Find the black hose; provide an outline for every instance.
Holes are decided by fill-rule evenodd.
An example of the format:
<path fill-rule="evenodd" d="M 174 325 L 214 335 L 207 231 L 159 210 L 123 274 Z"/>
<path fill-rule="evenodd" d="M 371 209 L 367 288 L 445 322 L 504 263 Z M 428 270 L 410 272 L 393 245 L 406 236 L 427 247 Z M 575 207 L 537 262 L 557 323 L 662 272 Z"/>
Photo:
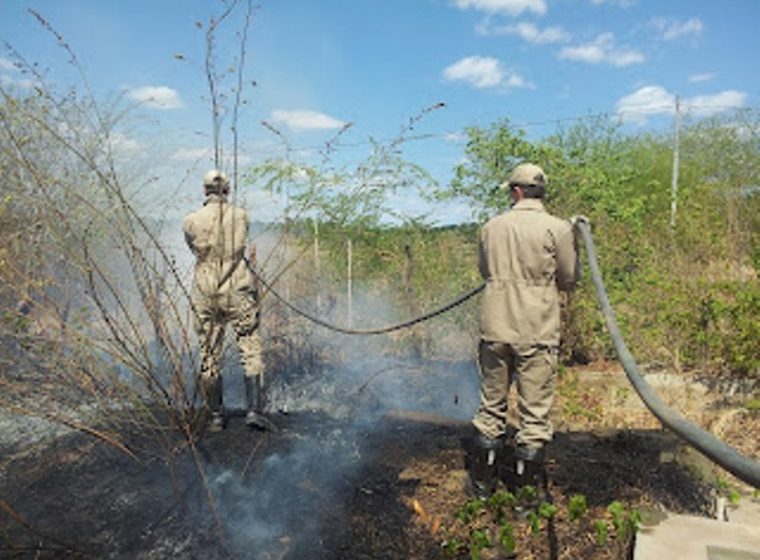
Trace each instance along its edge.
<path fill-rule="evenodd" d="M 376 328 L 350 328 L 332 324 L 307 312 L 300 309 L 278 293 L 245 258 L 245 264 L 267 290 L 296 314 L 327 329 L 345 334 L 362 335 L 371 335 L 387 333 L 409 327 L 442 314 L 463 303 L 480 292 L 485 288 L 485 282 L 471 289 L 445 305 L 422 315 L 399 323 Z"/>
<path fill-rule="evenodd" d="M 619 329 L 602 280 L 597 260 L 596 252 L 589 225 L 586 221 L 579 221 L 576 226 L 582 235 L 586 249 L 593 282 L 595 286 L 600 306 L 617 353 L 630 382 L 646 406 L 663 425 L 713 461 L 741 480 L 756 488 L 760 488 L 760 464 L 744 456 L 708 432 L 691 423 L 678 413 L 666 405 L 652 388 L 643 378 L 634 359 L 623 340 Z"/>

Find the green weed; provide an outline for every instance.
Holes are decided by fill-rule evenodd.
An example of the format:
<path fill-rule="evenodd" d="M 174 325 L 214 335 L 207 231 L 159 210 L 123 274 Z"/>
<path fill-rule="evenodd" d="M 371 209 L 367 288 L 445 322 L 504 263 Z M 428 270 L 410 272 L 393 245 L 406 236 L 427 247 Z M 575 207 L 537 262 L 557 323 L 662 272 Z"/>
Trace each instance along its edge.
<path fill-rule="evenodd" d="M 584 495 L 577 494 L 570 497 L 568 504 L 568 517 L 570 521 L 576 521 L 585 516 L 588 510 L 587 500 Z"/>
<path fill-rule="evenodd" d="M 594 523 L 596 534 L 596 541 L 597 545 L 602 546 L 606 545 L 608 538 L 608 528 L 607 521 L 602 519 L 597 519 Z"/>

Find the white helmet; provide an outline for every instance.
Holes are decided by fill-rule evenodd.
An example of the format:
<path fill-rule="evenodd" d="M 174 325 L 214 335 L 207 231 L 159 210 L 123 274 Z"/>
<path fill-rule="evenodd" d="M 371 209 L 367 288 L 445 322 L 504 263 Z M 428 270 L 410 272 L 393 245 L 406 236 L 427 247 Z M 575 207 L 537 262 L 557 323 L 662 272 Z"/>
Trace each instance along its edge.
<path fill-rule="evenodd" d="M 212 169 L 205 174 L 203 178 L 203 185 L 207 188 L 215 188 L 220 191 L 225 190 L 229 188 L 229 181 L 225 173 L 216 169 Z"/>

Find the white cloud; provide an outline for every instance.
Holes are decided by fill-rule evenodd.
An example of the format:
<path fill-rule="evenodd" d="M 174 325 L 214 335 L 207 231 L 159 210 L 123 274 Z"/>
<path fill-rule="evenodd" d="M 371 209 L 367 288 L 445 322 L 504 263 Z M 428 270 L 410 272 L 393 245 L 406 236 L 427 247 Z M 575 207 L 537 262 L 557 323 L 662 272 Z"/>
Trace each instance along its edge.
<path fill-rule="evenodd" d="M 183 147 L 177 149 L 169 155 L 169 159 L 176 161 L 206 163 L 213 163 L 213 152 L 211 148 L 203 147 Z M 250 165 L 253 161 L 253 157 L 244 153 L 238 153 L 238 166 Z M 227 169 L 232 169 L 234 164 L 232 155 L 224 153 L 222 168 Z"/>
<path fill-rule="evenodd" d="M 283 124 L 292 130 L 296 131 L 313 130 L 326 130 L 342 128 L 346 123 L 324 113 L 310 110 L 290 110 L 278 109 L 271 112 L 270 121 Z"/>
<path fill-rule="evenodd" d="M 23 78 L 18 78 L 19 68 L 10 60 L 0 56 L 0 72 L 11 72 L 15 74 L 13 75 L 4 74 L 0 75 L 0 84 L 6 87 L 17 87 L 23 89 L 30 89 L 36 86 L 39 86 L 39 82 L 35 79 Z"/>
<path fill-rule="evenodd" d="M 3 57 L 0 57 L 0 71 L 15 71 L 18 69 L 17 68 L 12 61 Z"/>
<path fill-rule="evenodd" d="M 548 44 L 566 41 L 571 37 L 561 26 L 550 26 L 543 29 L 538 28 L 535 24 L 527 22 L 520 22 L 514 25 L 500 26 L 489 26 L 487 22 L 478 26 L 475 30 L 482 35 L 515 35 L 530 43 L 537 44 Z"/>
<path fill-rule="evenodd" d="M 177 91 L 166 86 L 146 86 L 129 90 L 127 94 L 129 98 L 139 102 L 147 106 L 158 109 L 169 110 L 182 108 L 184 105 Z"/>
<path fill-rule="evenodd" d="M 607 57 L 607 61 L 614 66 L 623 67 L 644 62 L 645 58 L 643 54 L 633 49 L 622 49 L 620 50 L 614 50 L 608 53 Z"/>
<path fill-rule="evenodd" d="M 603 33 L 591 42 L 582 45 L 565 47 L 560 51 L 559 56 L 562 59 L 571 60 L 593 64 L 599 64 L 603 63 L 610 64 L 614 66 L 621 67 L 644 62 L 645 58 L 643 54 L 636 50 L 625 48 L 616 48 L 614 40 L 614 35 L 611 33 Z"/>
<path fill-rule="evenodd" d="M 539 15 L 545 14 L 547 10 L 547 5 L 545 0 L 454 0 L 455 5 L 461 9 L 473 9 L 491 14 L 502 14 L 512 16 L 517 16 L 527 11 L 533 12 Z"/>
<path fill-rule="evenodd" d="M 649 22 L 650 27 L 654 29 L 661 34 L 661 38 L 667 41 L 676 39 L 680 37 L 692 35 L 697 36 L 701 34 L 704 28 L 702 21 L 698 18 L 694 17 L 682 21 L 660 17 L 654 18 Z"/>
<path fill-rule="evenodd" d="M 664 88 L 660 86 L 646 86 L 620 99 L 617 103 L 617 111 L 623 120 L 643 123 L 646 119 L 646 115 L 662 114 L 674 111 L 675 103 L 675 95 L 670 93 Z"/>
<path fill-rule="evenodd" d="M 444 78 L 450 81 L 463 81 L 478 89 L 497 87 L 510 88 L 528 88 L 533 86 L 523 78 L 523 77 L 507 68 L 497 59 L 491 57 L 472 56 L 464 58 L 445 68 L 443 72 Z"/>
<path fill-rule="evenodd" d="M 182 161 L 196 161 L 208 158 L 210 159 L 211 155 L 211 148 L 179 148 L 170 155 L 170 159 Z"/>
<path fill-rule="evenodd" d="M 534 88 L 533 84 L 525 80 L 522 76 L 511 71 L 508 71 L 508 74 L 503 84 L 509 88 Z"/>
<path fill-rule="evenodd" d="M 17 87 L 23 89 L 31 89 L 35 87 L 39 87 L 39 82 L 35 80 L 31 79 L 15 79 L 14 77 L 7 75 L 0 75 L 0 84 L 6 87 Z"/>
<path fill-rule="evenodd" d="M 734 90 L 726 90 L 715 94 L 697 96 L 684 100 L 683 105 L 685 110 L 701 116 L 706 116 L 729 110 L 736 109 L 742 107 L 746 104 L 747 94 Z"/>
<path fill-rule="evenodd" d="M 463 131 L 455 131 L 453 132 L 449 132 L 444 135 L 444 139 L 449 142 L 456 143 L 464 142 L 467 138 L 467 134 Z"/>
<path fill-rule="evenodd" d="M 636 0 L 590 0 L 593 5 L 597 5 L 607 4 L 615 6 L 622 8 L 630 8 L 636 4 Z"/>
<path fill-rule="evenodd" d="M 617 111 L 623 120 L 644 123 L 648 115 L 665 114 L 671 114 L 675 112 L 675 94 L 669 92 L 661 86 L 645 86 L 617 101 Z M 728 90 L 715 94 L 697 96 L 681 100 L 680 105 L 684 112 L 689 112 L 701 116 L 707 116 L 725 111 L 739 108 L 745 105 L 747 97 L 746 93 L 733 90 Z"/>
<path fill-rule="evenodd" d="M 689 76 L 688 81 L 692 83 L 697 83 L 711 81 L 715 77 L 715 73 L 703 73 L 701 74 L 697 74 Z"/>
<path fill-rule="evenodd" d="M 112 132 L 109 136 L 110 145 L 111 151 L 123 154 L 130 154 L 136 152 L 141 148 L 141 144 L 137 140 L 126 135 L 120 132 Z"/>
<path fill-rule="evenodd" d="M 250 155 L 239 153 L 237 159 L 237 163 L 239 167 L 251 165 L 254 161 L 254 157 Z M 225 161 L 227 162 L 226 167 L 233 170 L 234 164 L 234 159 L 232 155 L 225 156 Z"/>

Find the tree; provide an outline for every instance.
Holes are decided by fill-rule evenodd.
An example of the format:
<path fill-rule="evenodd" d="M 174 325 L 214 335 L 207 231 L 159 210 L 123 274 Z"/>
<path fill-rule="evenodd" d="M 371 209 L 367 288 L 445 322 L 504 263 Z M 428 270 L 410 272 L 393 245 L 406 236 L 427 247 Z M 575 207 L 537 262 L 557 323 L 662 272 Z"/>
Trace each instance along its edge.
<path fill-rule="evenodd" d="M 525 131 L 513 129 L 507 120 L 502 120 L 495 123 L 487 129 L 476 127 L 467 128 L 466 132 L 468 139 L 465 150 L 465 162 L 457 165 L 454 170 L 454 176 L 450 184 L 437 189 L 434 197 L 439 200 L 464 199 L 472 209 L 473 215 L 479 222 L 505 208 L 509 200 L 498 187 L 506 180 L 511 169 L 518 163 L 525 161 L 539 162 L 546 167 L 547 174 L 554 157 L 552 147 L 539 143 L 532 143 L 525 139 Z"/>

